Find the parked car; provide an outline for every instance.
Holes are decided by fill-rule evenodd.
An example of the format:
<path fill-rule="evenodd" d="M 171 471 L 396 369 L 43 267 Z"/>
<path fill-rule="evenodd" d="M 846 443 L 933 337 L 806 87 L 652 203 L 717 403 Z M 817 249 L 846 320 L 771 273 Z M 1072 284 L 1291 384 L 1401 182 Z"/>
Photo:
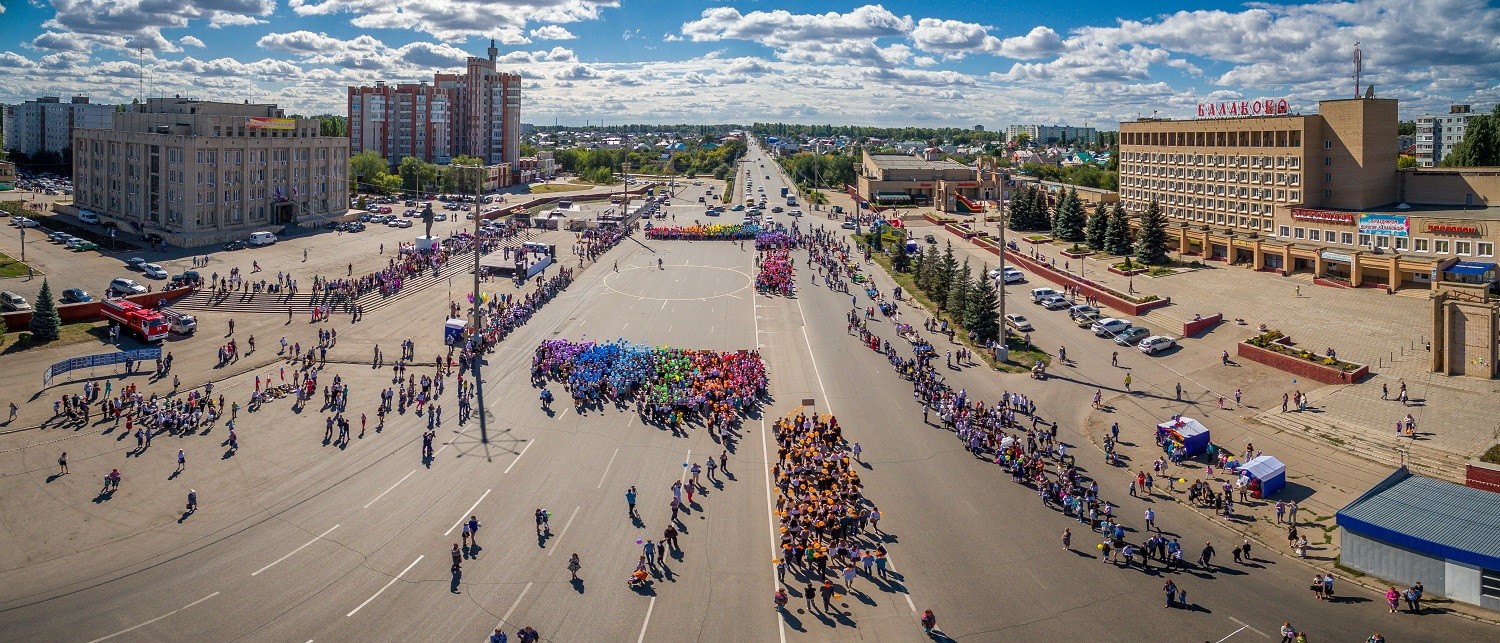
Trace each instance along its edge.
<path fill-rule="evenodd" d="M 1019 332 L 1031 332 L 1035 329 L 1030 322 L 1023 315 L 1011 313 L 1005 316 L 1007 324 L 1012 328 Z"/>
<path fill-rule="evenodd" d="M 1025 281 L 1025 275 L 1020 271 L 1013 268 L 1006 268 L 1003 274 L 1003 281 L 1005 284 L 1016 283 L 1021 283 Z"/>
<path fill-rule="evenodd" d="M 1030 292 L 1034 302 L 1039 304 L 1043 302 L 1043 300 L 1055 296 L 1060 296 L 1061 292 L 1051 288 L 1045 287 L 1032 289 Z"/>
<path fill-rule="evenodd" d="M 1130 346 L 1138 344 L 1141 340 L 1150 335 L 1149 328 L 1133 326 L 1116 334 L 1114 340 L 1118 345 L 1125 346 Z"/>
<path fill-rule="evenodd" d="M 245 249 L 247 246 L 246 242 L 242 240 L 232 240 L 223 245 L 224 250 L 231 251 Z"/>
<path fill-rule="evenodd" d="M 146 287 L 137 283 L 132 279 L 121 277 L 111 281 L 109 285 L 109 289 L 117 293 L 126 294 L 143 294 L 148 291 Z"/>
<path fill-rule="evenodd" d="M 401 220 L 392 221 L 391 225 L 395 227 L 402 228 L 410 228 L 414 225 L 410 219 L 401 219 Z"/>
<path fill-rule="evenodd" d="M 125 261 L 126 267 L 132 270 L 140 270 L 146 263 L 146 259 L 139 257 L 131 257 Z"/>
<path fill-rule="evenodd" d="M 1049 310 L 1058 310 L 1066 307 L 1070 305 L 1070 301 L 1060 295 L 1051 295 L 1040 300 L 1039 303 L 1045 308 Z"/>
<path fill-rule="evenodd" d="M 1152 336 L 1138 343 L 1138 348 L 1145 354 L 1152 355 L 1175 346 L 1175 339 L 1167 336 Z"/>
<path fill-rule="evenodd" d="M 84 290 L 80 288 L 70 288 L 63 290 L 60 299 L 63 304 L 78 303 L 85 303 L 93 300 L 92 296 Z"/>
<path fill-rule="evenodd" d="M 1104 318 L 1094 323 L 1090 328 L 1095 335 L 1099 337 L 1105 337 L 1112 336 L 1131 327 L 1130 321 L 1116 318 Z"/>
<path fill-rule="evenodd" d="M 931 234 L 927 234 L 924 238 L 924 242 L 931 244 L 936 244 L 937 242 L 935 235 Z"/>
<path fill-rule="evenodd" d="M 143 266 L 143 272 L 147 277 L 155 279 L 165 279 L 169 276 L 166 270 L 158 264 L 152 263 L 148 263 Z"/>
<path fill-rule="evenodd" d="M 53 242 L 64 244 L 70 239 L 71 235 L 61 231 L 55 231 L 47 234 L 48 239 Z"/>
<path fill-rule="evenodd" d="M 1069 310 L 1070 317 L 1076 318 L 1080 315 L 1088 314 L 1090 313 L 1097 314 L 1101 311 L 1098 308 L 1093 306 L 1080 304 L 1070 307 Z"/>
<path fill-rule="evenodd" d="M 851 230 L 855 229 L 855 224 L 851 221 L 845 221 L 841 224 L 841 228 Z"/>
<path fill-rule="evenodd" d="M 88 251 L 97 249 L 97 245 L 93 242 L 82 239 L 75 238 L 69 243 L 69 247 L 76 251 Z"/>
<path fill-rule="evenodd" d="M 0 292 L 0 309 L 7 311 L 18 311 L 31 310 L 31 306 L 23 296 L 11 291 Z"/>
<path fill-rule="evenodd" d="M 1073 319 L 1078 327 L 1087 329 L 1092 327 L 1094 323 L 1104 318 L 1098 313 L 1084 313 L 1080 315 L 1074 315 Z"/>
<path fill-rule="evenodd" d="M 11 221 L 13 225 L 22 228 L 36 227 L 38 223 L 30 218 L 24 217 L 13 217 Z"/>

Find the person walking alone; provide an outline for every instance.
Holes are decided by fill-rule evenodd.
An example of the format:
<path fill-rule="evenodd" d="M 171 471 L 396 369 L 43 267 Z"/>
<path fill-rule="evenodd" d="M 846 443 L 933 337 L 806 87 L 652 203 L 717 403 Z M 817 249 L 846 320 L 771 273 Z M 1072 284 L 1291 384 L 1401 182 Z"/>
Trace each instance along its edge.
<path fill-rule="evenodd" d="M 567 569 L 570 571 L 572 580 L 578 580 L 578 576 L 577 574 L 581 567 L 579 556 L 577 553 L 573 553 L 567 565 Z"/>
<path fill-rule="evenodd" d="M 69 473 L 67 462 L 67 452 L 62 452 L 58 460 L 58 463 L 60 468 L 59 475 L 65 475 Z"/>

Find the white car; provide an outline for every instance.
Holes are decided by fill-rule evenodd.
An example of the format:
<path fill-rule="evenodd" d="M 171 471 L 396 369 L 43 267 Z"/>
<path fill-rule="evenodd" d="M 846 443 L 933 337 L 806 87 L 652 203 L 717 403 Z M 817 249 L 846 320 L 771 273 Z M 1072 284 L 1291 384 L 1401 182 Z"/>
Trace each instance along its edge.
<path fill-rule="evenodd" d="M 132 279 L 121 277 L 111 281 L 108 288 L 118 293 L 131 294 L 142 294 L 147 292 L 147 288 L 139 284 Z"/>
<path fill-rule="evenodd" d="M 167 271 L 158 264 L 152 263 L 146 263 L 142 269 L 144 274 L 148 277 L 155 279 L 166 279 L 168 275 Z"/>
<path fill-rule="evenodd" d="M 36 221 L 26 217 L 12 217 L 12 225 L 23 228 L 37 227 L 38 223 Z"/>
<path fill-rule="evenodd" d="M 1060 295 L 1051 295 L 1042 299 L 1039 303 L 1048 310 L 1057 310 L 1069 307 L 1070 301 Z"/>
<path fill-rule="evenodd" d="M 1115 318 L 1104 318 L 1094 323 L 1091 327 L 1091 331 L 1098 337 L 1102 337 L 1111 336 L 1124 330 L 1131 327 L 1131 323 L 1126 320 Z"/>
<path fill-rule="evenodd" d="M 1007 268 L 1003 273 L 1003 283 L 1008 284 L 1025 282 L 1025 275 L 1019 270 L 1012 268 Z"/>
<path fill-rule="evenodd" d="M 1023 315 L 1011 313 L 1005 316 L 1008 325 L 1020 332 L 1031 332 L 1035 329 L 1030 322 Z"/>
<path fill-rule="evenodd" d="M 1138 344 L 1138 348 L 1145 354 L 1151 355 L 1175 346 L 1175 339 L 1167 336 L 1152 336 L 1143 340 Z"/>

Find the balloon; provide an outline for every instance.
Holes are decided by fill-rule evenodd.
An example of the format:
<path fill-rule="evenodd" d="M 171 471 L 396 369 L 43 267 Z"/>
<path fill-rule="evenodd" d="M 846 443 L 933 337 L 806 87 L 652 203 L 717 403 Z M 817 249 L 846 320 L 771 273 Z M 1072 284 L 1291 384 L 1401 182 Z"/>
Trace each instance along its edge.
<path fill-rule="evenodd" d="M 644 544 L 643 543 L 643 539 L 636 539 L 635 544 L 640 545 Z"/>
<path fill-rule="evenodd" d="M 1104 549 L 1104 545 L 1101 543 L 1097 545 L 1096 544 L 1097 549 L 1102 551 Z"/>

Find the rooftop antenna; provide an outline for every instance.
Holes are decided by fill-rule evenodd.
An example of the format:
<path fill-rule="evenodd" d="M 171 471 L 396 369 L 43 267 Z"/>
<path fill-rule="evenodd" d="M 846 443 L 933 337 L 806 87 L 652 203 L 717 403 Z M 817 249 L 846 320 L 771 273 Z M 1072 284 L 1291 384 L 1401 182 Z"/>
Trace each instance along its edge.
<path fill-rule="evenodd" d="M 1355 90 L 1354 94 L 1355 98 L 1360 98 L 1360 75 L 1362 71 L 1362 53 L 1360 47 L 1360 42 L 1356 41 L 1353 58 L 1354 68 L 1354 72 Z"/>

